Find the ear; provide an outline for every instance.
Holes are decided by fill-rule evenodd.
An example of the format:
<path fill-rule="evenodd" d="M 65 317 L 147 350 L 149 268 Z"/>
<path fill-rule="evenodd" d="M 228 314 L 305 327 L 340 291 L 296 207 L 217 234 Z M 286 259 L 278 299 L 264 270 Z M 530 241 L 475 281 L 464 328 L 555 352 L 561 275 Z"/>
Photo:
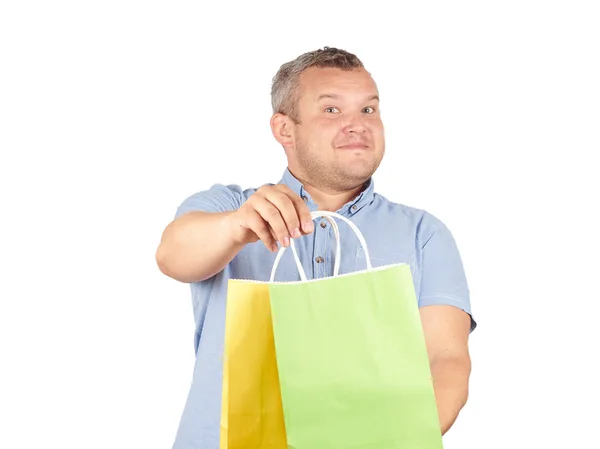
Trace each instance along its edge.
<path fill-rule="evenodd" d="M 289 117 L 285 115 L 280 113 L 275 113 L 272 117 L 270 121 L 271 128 L 273 135 L 278 142 L 286 149 L 293 145 L 294 140 L 293 131 L 293 126 L 292 121 Z"/>

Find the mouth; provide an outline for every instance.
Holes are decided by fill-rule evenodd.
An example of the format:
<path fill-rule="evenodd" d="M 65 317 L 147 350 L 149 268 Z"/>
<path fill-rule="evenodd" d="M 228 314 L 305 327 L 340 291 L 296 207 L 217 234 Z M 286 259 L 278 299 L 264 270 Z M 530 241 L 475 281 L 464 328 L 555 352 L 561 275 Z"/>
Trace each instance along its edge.
<path fill-rule="evenodd" d="M 355 142 L 353 143 L 349 143 L 344 145 L 338 146 L 338 149 L 347 150 L 365 150 L 369 148 L 367 144 L 359 142 Z"/>

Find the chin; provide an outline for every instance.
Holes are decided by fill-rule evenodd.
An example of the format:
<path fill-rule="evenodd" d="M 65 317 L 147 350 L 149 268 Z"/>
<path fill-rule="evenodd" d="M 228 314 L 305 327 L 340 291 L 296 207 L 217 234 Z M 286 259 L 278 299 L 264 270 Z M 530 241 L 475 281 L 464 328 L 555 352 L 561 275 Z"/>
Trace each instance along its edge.
<path fill-rule="evenodd" d="M 357 182 L 363 182 L 369 179 L 374 173 L 377 168 L 378 167 L 370 163 L 369 165 L 356 166 L 350 167 L 344 167 L 341 171 L 344 177 L 355 180 Z"/>

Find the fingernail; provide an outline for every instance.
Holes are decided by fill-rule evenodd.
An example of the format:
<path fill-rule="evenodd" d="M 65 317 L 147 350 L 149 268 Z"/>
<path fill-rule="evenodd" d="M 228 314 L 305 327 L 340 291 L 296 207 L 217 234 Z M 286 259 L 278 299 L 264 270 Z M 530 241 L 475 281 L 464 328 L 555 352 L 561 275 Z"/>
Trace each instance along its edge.
<path fill-rule="evenodd" d="M 292 232 L 292 234 L 291 232 L 293 238 L 297 238 L 301 236 L 300 230 L 297 228 L 295 228 Z"/>
<path fill-rule="evenodd" d="M 283 241 L 283 245 L 284 247 L 288 247 L 290 245 L 290 241 L 289 237 L 285 236 L 287 237 L 284 237 Z"/>
<path fill-rule="evenodd" d="M 312 232 L 313 230 L 313 223 L 312 221 L 308 221 L 303 224 L 303 230 L 306 232 Z"/>

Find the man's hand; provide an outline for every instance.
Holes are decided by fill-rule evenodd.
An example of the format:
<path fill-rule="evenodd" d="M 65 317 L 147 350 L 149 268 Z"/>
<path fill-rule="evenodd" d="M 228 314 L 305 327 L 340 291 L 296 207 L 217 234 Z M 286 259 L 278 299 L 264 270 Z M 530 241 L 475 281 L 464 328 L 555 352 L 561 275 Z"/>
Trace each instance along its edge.
<path fill-rule="evenodd" d="M 270 251 L 274 252 L 278 250 L 277 241 L 286 248 L 290 243 L 290 238 L 296 238 L 312 232 L 314 228 L 309 208 L 300 197 L 285 185 L 279 184 L 263 186 L 250 196 L 244 204 L 227 218 L 232 237 L 235 242 L 248 244 L 261 240 Z"/>

